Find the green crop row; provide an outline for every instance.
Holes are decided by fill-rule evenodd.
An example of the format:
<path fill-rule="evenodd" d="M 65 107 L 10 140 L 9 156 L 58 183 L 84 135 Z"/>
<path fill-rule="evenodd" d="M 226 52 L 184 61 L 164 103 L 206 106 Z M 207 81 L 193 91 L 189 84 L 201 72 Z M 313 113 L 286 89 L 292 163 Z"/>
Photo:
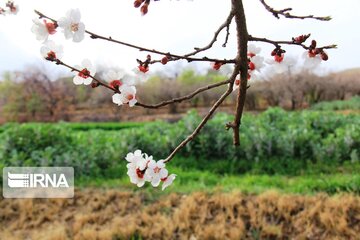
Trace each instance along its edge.
<path fill-rule="evenodd" d="M 145 125 L 145 123 L 141 122 L 89 122 L 85 123 L 67 122 L 61 122 L 56 124 L 62 126 L 71 130 L 84 131 L 95 130 L 106 130 L 110 131 L 114 130 L 120 130 L 130 128 L 141 127 Z M 4 131 L 9 128 L 11 128 L 19 125 L 16 123 L 8 123 L 1 126 L 0 127 L 0 133 Z M 29 126 L 33 126 L 34 127 L 44 125 L 55 125 L 52 123 L 28 123 L 25 125 Z"/>
<path fill-rule="evenodd" d="M 360 151 L 360 115 L 345 115 L 328 112 L 305 111 L 299 112 L 287 112 L 277 107 L 257 115 L 246 114 L 241 124 L 241 147 L 232 146 L 232 132 L 224 129 L 225 124 L 233 119 L 233 116 L 220 113 L 213 117 L 197 137 L 178 153 L 182 161 L 173 160 L 170 165 L 186 170 L 190 169 L 207 170 L 218 174 L 239 173 L 251 172 L 261 174 L 299 174 L 305 171 L 310 171 L 314 168 L 323 171 L 334 166 L 341 166 L 345 161 L 350 161 L 354 164 L 359 163 Z M 148 123 L 141 127 L 135 127 L 111 131 L 96 128 L 88 131 L 81 131 L 66 124 L 11 124 L 0 135 L 0 166 L 74 166 L 78 176 L 91 176 L 113 178 L 124 176 L 126 172 L 126 162 L 124 158 L 128 152 L 140 149 L 144 152 L 153 155 L 156 160 L 164 158 L 197 126 L 201 119 L 196 112 L 192 111 L 180 121 L 172 124 L 163 122 Z"/>
<path fill-rule="evenodd" d="M 325 102 L 321 102 L 314 105 L 313 105 L 311 109 L 316 110 L 324 110 L 328 111 L 337 110 L 360 110 L 360 96 L 352 97 L 352 98 L 348 100 L 342 100 Z"/>

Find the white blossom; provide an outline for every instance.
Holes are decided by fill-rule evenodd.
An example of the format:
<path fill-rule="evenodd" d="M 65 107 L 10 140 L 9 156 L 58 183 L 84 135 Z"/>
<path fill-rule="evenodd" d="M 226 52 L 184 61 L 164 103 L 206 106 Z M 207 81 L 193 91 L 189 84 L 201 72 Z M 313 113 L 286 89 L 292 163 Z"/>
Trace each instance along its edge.
<path fill-rule="evenodd" d="M 55 44 L 55 42 L 49 40 L 44 43 L 40 50 L 41 54 L 45 59 L 50 60 L 61 59 L 63 54 L 63 47 L 60 45 Z"/>
<path fill-rule="evenodd" d="M 127 174 L 128 174 L 130 178 L 130 182 L 137 185 L 138 187 L 142 187 L 145 183 L 147 179 L 145 177 L 145 171 L 138 168 L 134 168 L 132 164 L 131 167 L 128 168 Z"/>
<path fill-rule="evenodd" d="M 135 86 L 122 85 L 120 91 L 120 93 L 117 93 L 113 95 L 112 99 L 114 103 L 120 106 L 121 105 L 126 104 L 128 103 L 130 107 L 132 107 L 137 103 L 136 96 L 136 90 Z"/>
<path fill-rule="evenodd" d="M 56 32 L 56 25 L 52 22 L 48 22 L 44 19 L 45 20 L 41 21 L 40 20 L 36 18 L 34 19 L 33 20 L 34 25 L 33 23 L 31 30 L 36 36 L 36 39 L 40 41 L 45 41 L 47 40 L 49 35 L 51 34 L 55 34 Z"/>
<path fill-rule="evenodd" d="M 259 73 L 253 71 L 250 73 L 250 77 L 251 81 L 254 81 L 261 80 L 261 77 Z"/>
<path fill-rule="evenodd" d="M 260 56 L 255 56 L 250 59 L 253 64 L 254 62 L 255 67 L 255 71 L 256 70 L 260 72 L 261 68 L 263 68 L 265 66 L 264 62 L 264 58 Z"/>
<path fill-rule="evenodd" d="M 140 170 L 144 170 L 146 167 L 146 163 L 147 163 L 144 157 L 144 154 L 140 151 L 142 150 L 137 150 L 133 153 L 128 153 L 125 159 L 129 162 L 127 166 L 128 168 L 131 167 L 139 168 Z M 152 160 L 152 157 L 151 158 Z"/>
<path fill-rule="evenodd" d="M 147 163 L 147 161 L 144 157 L 144 154 L 140 151 L 142 150 L 137 150 L 133 153 L 128 153 L 125 159 L 129 162 L 127 165 L 128 170 L 127 173 L 129 175 L 131 183 L 135 184 L 139 187 L 143 186 L 147 180 L 146 176 L 145 175 L 145 171 Z"/>
<path fill-rule="evenodd" d="M 276 73 L 281 74 L 286 72 L 290 70 L 293 65 L 294 67 L 295 61 L 293 58 L 285 57 L 283 55 L 283 59 L 280 61 L 276 61 L 275 58 L 266 61 L 267 64 L 272 65 L 272 68 Z"/>
<path fill-rule="evenodd" d="M 251 44 L 249 44 L 248 47 L 248 53 L 249 57 L 252 57 L 260 53 L 261 49 L 260 47 L 256 47 L 255 45 Z"/>
<path fill-rule="evenodd" d="M 135 75 L 135 84 L 139 84 L 143 83 L 147 81 L 149 77 L 149 74 L 147 73 L 143 73 L 145 72 L 140 71 L 138 67 L 137 67 L 132 70 Z"/>
<path fill-rule="evenodd" d="M 256 75 L 255 71 L 260 72 L 263 67 L 265 66 L 264 62 L 264 58 L 258 55 L 262 49 L 259 47 L 254 46 L 256 45 L 250 44 L 248 46 L 248 57 L 249 61 L 248 66 L 249 64 L 248 71 L 248 80 L 253 79 Z M 236 86 L 240 86 L 235 84 L 235 87 L 233 89 L 234 91 L 237 87 Z"/>
<path fill-rule="evenodd" d="M 163 182 L 162 187 L 162 191 L 167 187 L 172 184 L 175 179 L 176 175 L 174 174 L 168 175 L 168 171 L 165 167 L 164 160 L 155 161 L 152 156 L 150 156 L 140 150 L 136 150 L 135 152 L 129 152 L 125 158 L 128 162 L 127 167 L 128 170 L 127 173 L 130 179 L 131 183 L 135 184 L 139 187 L 142 187 L 146 182 L 150 182 L 154 187 L 160 186 L 160 182 Z"/>
<path fill-rule="evenodd" d="M 59 27 L 63 28 L 63 31 L 66 39 L 73 39 L 74 42 L 79 42 L 83 40 L 84 39 L 85 31 L 85 27 L 84 23 L 80 21 L 81 17 L 81 15 L 79 9 L 71 9 L 66 13 L 66 17 L 60 18 L 57 22 L 59 26 Z"/>
<path fill-rule="evenodd" d="M 240 77 L 239 75 L 235 80 L 233 86 L 233 92 L 237 90 L 239 87 L 241 82 Z"/>
<path fill-rule="evenodd" d="M 122 82 L 127 85 L 132 86 L 136 85 L 136 80 L 133 76 L 126 74 L 125 74 L 122 79 Z"/>
<path fill-rule="evenodd" d="M 102 77 L 103 79 L 111 84 L 112 82 L 116 81 L 118 82 L 117 85 L 120 91 L 123 85 L 127 85 L 130 86 L 135 85 L 134 77 L 131 76 L 127 74 L 122 70 L 111 69 L 102 74 Z"/>
<path fill-rule="evenodd" d="M 304 52 L 302 56 L 304 60 L 304 67 L 308 69 L 312 69 L 318 67 L 322 61 L 320 54 L 318 54 L 312 57 L 311 55 L 310 57 L 308 51 Z"/>
<path fill-rule="evenodd" d="M 162 190 L 164 190 L 169 186 L 172 184 L 175 179 L 177 175 L 176 174 L 172 174 L 168 176 L 167 176 L 163 182 L 162 186 Z"/>
<path fill-rule="evenodd" d="M 11 14 L 16 15 L 17 15 L 17 14 L 19 10 L 19 6 L 12 3 L 8 6 L 9 8 L 8 12 Z"/>
<path fill-rule="evenodd" d="M 156 162 L 155 160 L 151 160 L 148 164 L 148 167 L 145 174 L 146 174 L 149 179 L 151 179 L 151 184 L 155 187 L 159 186 L 161 179 L 163 179 L 167 177 L 168 175 L 168 171 L 165 167 L 165 164 L 163 160 L 160 160 Z"/>
<path fill-rule="evenodd" d="M 78 85 L 85 84 L 83 85 L 87 85 L 91 84 L 92 80 L 93 79 L 89 76 L 91 75 L 94 76 L 96 72 L 96 70 L 95 66 L 93 66 L 90 60 L 86 59 L 84 59 L 81 66 L 75 66 L 76 70 L 77 69 L 81 71 L 77 73 L 73 80 L 74 84 Z"/>
<path fill-rule="evenodd" d="M 124 77 L 125 73 L 124 71 L 120 70 L 115 70 L 111 69 L 111 70 L 105 72 L 103 75 L 104 80 L 109 81 L 109 82 L 115 80 L 120 80 Z"/>

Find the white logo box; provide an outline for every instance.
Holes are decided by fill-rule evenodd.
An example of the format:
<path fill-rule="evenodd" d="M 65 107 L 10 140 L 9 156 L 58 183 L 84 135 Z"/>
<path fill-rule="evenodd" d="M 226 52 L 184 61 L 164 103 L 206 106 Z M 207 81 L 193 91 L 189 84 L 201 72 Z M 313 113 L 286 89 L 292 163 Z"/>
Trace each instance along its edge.
<path fill-rule="evenodd" d="M 5 167 L 3 170 L 3 197 L 6 198 L 73 198 L 74 194 L 74 167 Z"/>

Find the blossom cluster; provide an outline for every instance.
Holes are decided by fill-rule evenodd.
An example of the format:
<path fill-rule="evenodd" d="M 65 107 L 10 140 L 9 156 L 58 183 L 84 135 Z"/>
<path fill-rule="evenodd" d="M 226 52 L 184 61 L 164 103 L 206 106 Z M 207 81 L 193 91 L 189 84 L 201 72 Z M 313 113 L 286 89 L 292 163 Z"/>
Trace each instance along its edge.
<path fill-rule="evenodd" d="M 11 14 L 15 15 L 17 14 L 19 10 L 19 6 L 17 5 L 12 1 L 8 1 L 5 6 L 5 8 L 0 7 L 0 15 L 4 15 Z"/>
<path fill-rule="evenodd" d="M 148 156 L 146 153 L 142 153 L 141 150 L 135 150 L 137 151 L 128 153 L 125 159 L 129 162 L 127 165 L 127 169 L 128 169 L 127 173 L 130 178 L 131 183 L 135 184 L 139 187 L 144 186 L 145 182 L 150 182 L 153 187 L 158 187 L 162 181 L 162 190 L 163 190 L 172 184 L 176 177 L 176 174 L 168 174 L 168 170 L 165 167 L 165 163 L 163 160 L 155 161 L 152 156 Z"/>
<path fill-rule="evenodd" d="M 41 54 L 46 60 L 51 61 L 56 61 L 62 58 L 63 54 L 63 47 L 51 40 L 49 40 L 49 36 L 57 33 L 57 29 L 61 28 L 64 35 L 66 39 L 71 39 L 75 42 L 79 42 L 84 39 L 85 29 L 85 25 L 80 21 L 81 17 L 80 11 L 77 9 L 72 9 L 67 12 L 65 17 L 61 18 L 57 21 L 53 21 L 44 19 L 33 19 L 33 25 L 31 30 L 35 35 L 37 40 L 42 41 L 43 45 L 40 50 Z"/>
<path fill-rule="evenodd" d="M 65 16 L 56 21 L 44 19 L 33 19 L 33 25 L 31 30 L 35 35 L 37 40 L 42 41 L 43 45 L 40 50 L 42 56 L 47 60 L 57 62 L 63 57 L 63 47 L 48 38 L 56 33 L 60 27 L 66 39 L 72 39 L 73 42 L 77 43 L 82 41 L 85 36 L 85 25 L 81 20 L 81 14 L 79 9 L 72 9 L 67 12 Z M 127 104 L 132 108 L 136 103 L 136 90 L 135 83 L 145 81 L 147 77 L 145 73 L 149 70 L 147 62 L 145 69 L 143 63 L 134 71 L 137 81 L 128 79 L 130 78 L 125 79 L 125 74 L 121 72 L 115 72 L 114 70 L 110 70 L 103 75 L 104 79 L 115 92 L 112 98 L 113 103 L 119 105 Z M 84 59 L 80 65 L 76 65 L 73 70 L 77 73 L 76 74 L 73 79 L 74 85 L 88 85 L 92 84 L 92 87 L 96 87 L 100 84 L 93 81 L 96 73 L 96 68 L 89 59 Z"/>
<path fill-rule="evenodd" d="M 277 45 L 275 49 L 271 53 L 272 59 L 268 59 L 264 62 L 264 57 L 259 56 L 260 51 L 261 53 L 261 48 L 256 46 L 252 44 L 248 44 L 248 51 L 247 55 L 248 59 L 248 73 L 247 71 L 248 80 L 252 79 L 257 78 L 257 75 L 265 65 L 265 63 L 272 66 L 273 71 L 277 73 L 283 73 L 287 71 L 289 67 L 294 64 L 294 60 L 290 58 L 285 58 L 286 51 L 282 49 L 280 45 Z M 304 62 L 304 67 L 309 68 L 313 68 L 319 65 L 323 61 L 328 61 L 328 56 L 324 49 L 315 47 L 317 44 L 315 40 L 311 40 L 311 44 L 303 54 Z M 306 35 L 302 35 L 292 39 L 295 44 L 301 44 L 309 38 L 310 34 Z M 223 62 L 213 62 L 212 67 L 214 70 L 218 70 L 224 65 Z M 235 90 L 239 87 L 240 83 L 240 76 L 234 82 L 233 90 Z"/>
<path fill-rule="evenodd" d="M 304 65 L 306 66 L 304 67 L 314 67 L 318 66 L 321 62 L 322 61 L 326 61 L 328 60 L 328 56 L 326 52 L 322 49 L 315 47 L 317 46 L 317 42 L 314 40 L 312 40 L 308 51 L 303 54 L 303 58 L 305 59 Z"/>
<path fill-rule="evenodd" d="M 31 30 L 36 35 L 36 39 L 44 43 L 40 50 L 41 54 L 46 60 L 55 62 L 58 64 L 63 64 L 60 60 L 63 55 L 63 47 L 57 44 L 53 41 L 49 39 L 50 35 L 55 35 L 60 27 L 66 39 L 71 39 L 75 42 L 79 42 L 84 39 L 85 31 L 85 25 L 81 21 L 81 15 L 79 9 L 72 9 L 66 13 L 66 16 L 56 21 L 43 19 L 34 19 Z M 143 186 L 146 181 L 150 182 L 156 188 L 162 181 L 162 190 L 170 186 L 176 177 L 175 173 L 169 175 L 163 160 L 156 161 L 150 156 L 138 150 L 132 153 L 126 155 L 128 173 L 131 182 L 135 184 L 139 187 Z M 136 89 L 135 84 L 143 82 L 147 79 L 146 73 L 149 69 L 149 64 L 152 56 L 148 55 L 145 61 L 138 60 L 139 66 L 134 70 L 136 78 L 127 75 L 122 71 L 111 69 L 102 74 L 102 79 L 107 82 L 109 88 L 115 90 L 111 100 L 118 105 L 128 104 L 131 108 L 137 103 L 136 96 Z M 95 79 L 96 69 L 89 59 L 84 59 L 81 64 L 70 68 L 77 73 L 73 79 L 74 85 L 90 85 L 94 88 L 101 84 L 99 80 Z M 163 64 L 166 64 L 163 59 Z"/>
<path fill-rule="evenodd" d="M 260 73 L 261 69 L 265 66 L 263 57 L 259 56 L 260 51 L 261 53 L 261 48 L 256 46 L 252 44 L 249 44 L 248 47 L 248 54 L 247 52 L 248 60 L 248 74 L 247 72 L 248 80 L 249 80 L 252 78 L 256 78 L 258 73 Z M 236 78 L 235 83 L 234 81 L 233 91 L 235 91 L 239 87 L 241 80 L 240 82 L 240 78 Z"/>

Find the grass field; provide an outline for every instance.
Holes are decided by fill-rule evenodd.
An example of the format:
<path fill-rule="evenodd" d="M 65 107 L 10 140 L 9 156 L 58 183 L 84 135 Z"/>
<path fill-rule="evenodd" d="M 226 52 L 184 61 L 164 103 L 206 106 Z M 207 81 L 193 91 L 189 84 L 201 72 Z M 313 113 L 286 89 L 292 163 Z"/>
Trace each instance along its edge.
<path fill-rule="evenodd" d="M 215 174 L 207 171 L 189 170 L 185 170 L 177 168 L 169 168 L 170 171 L 179 175 L 173 185 L 166 190 L 166 194 L 170 192 L 183 193 L 189 193 L 198 191 L 211 192 L 221 191 L 225 192 L 236 191 L 240 191 L 245 193 L 256 194 L 262 193 L 269 190 L 275 190 L 284 193 L 315 194 L 313 193 L 324 192 L 330 194 L 345 192 L 349 193 L 360 194 L 360 172 L 355 173 L 343 172 L 324 174 L 308 174 L 296 176 L 276 175 L 268 175 L 264 174 L 260 175 L 248 174 L 241 175 Z M 95 179 L 87 178 L 83 178 L 76 181 L 76 185 L 81 188 L 91 187 L 100 188 L 115 188 L 124 190 L 145 191 L 151 194 L 161 194 L 161 190 L 155 189 L 149 184 L 140 189 L 130 183 L 128 177 L 116 179 L 103 179 L 99 178 Z"/>

